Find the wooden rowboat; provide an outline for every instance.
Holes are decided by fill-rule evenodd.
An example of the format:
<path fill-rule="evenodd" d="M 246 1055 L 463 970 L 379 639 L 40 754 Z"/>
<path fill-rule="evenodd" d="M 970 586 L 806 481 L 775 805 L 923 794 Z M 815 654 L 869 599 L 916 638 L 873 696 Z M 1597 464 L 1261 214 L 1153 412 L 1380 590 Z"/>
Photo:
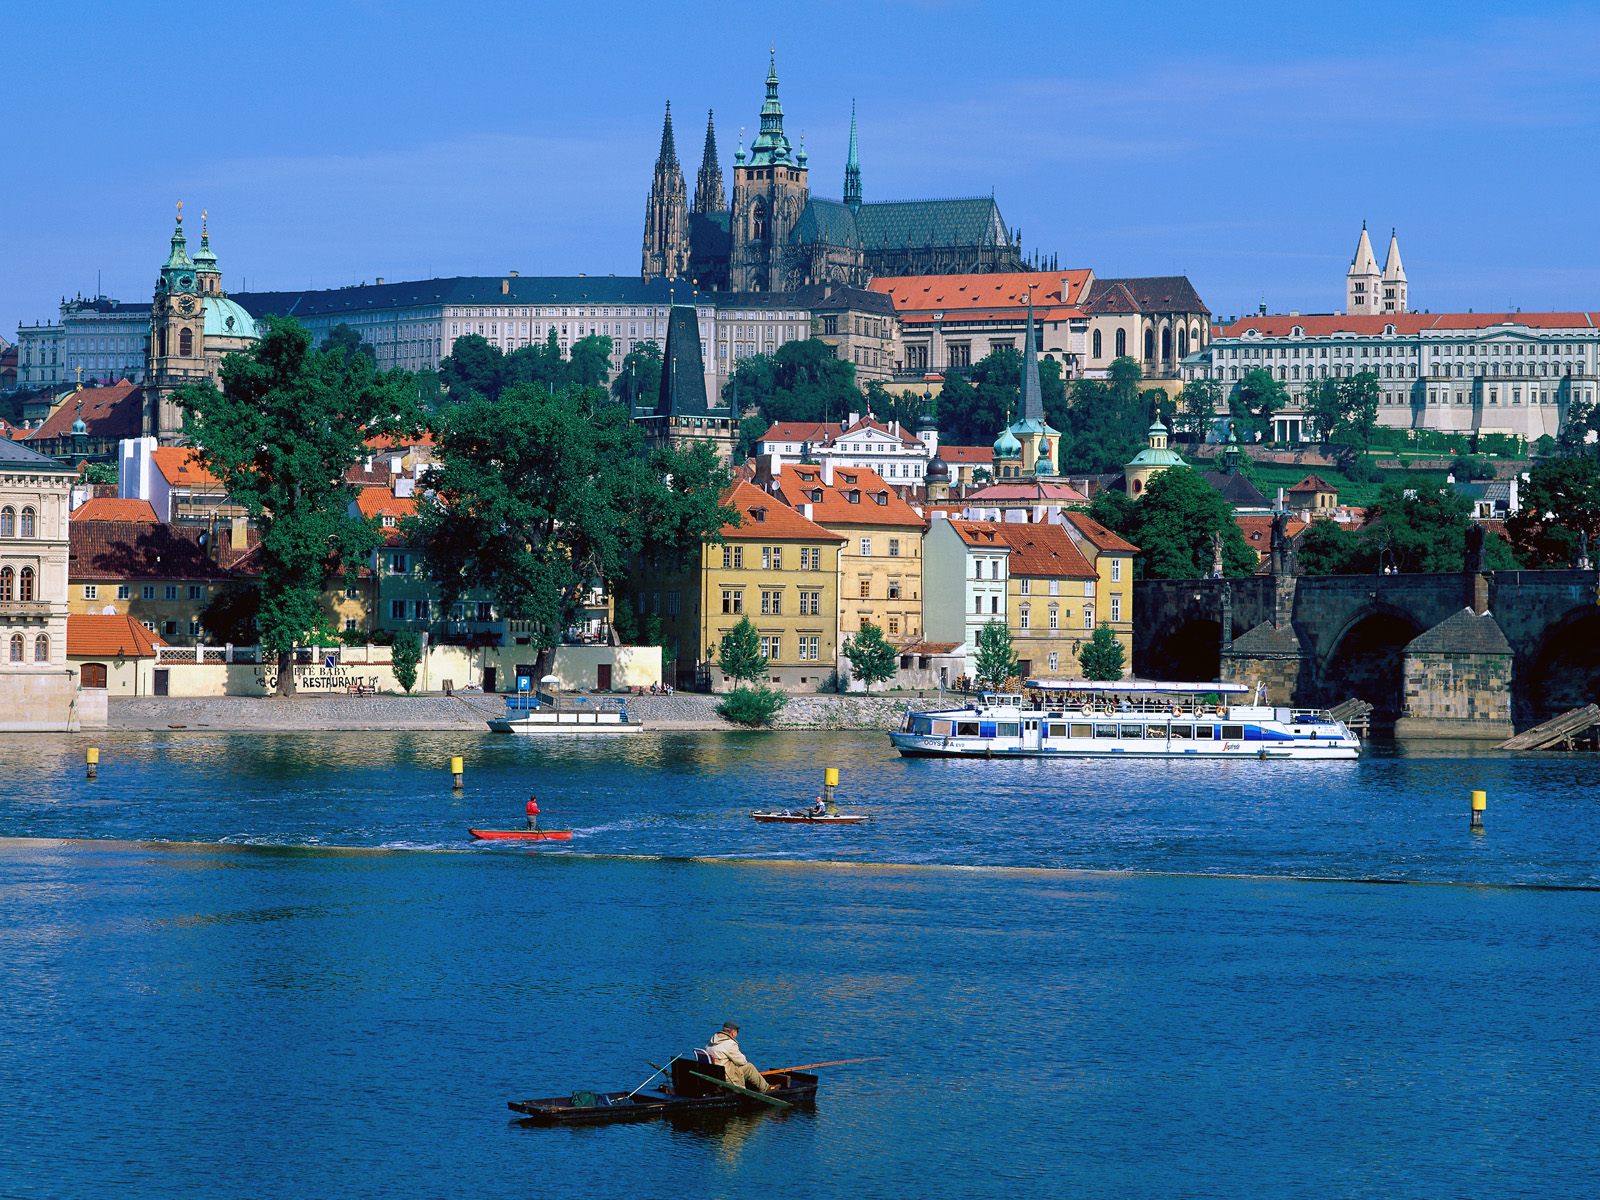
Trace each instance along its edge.
<path fill-rule="evenodd" d="M 551 840 L 571 840 L 572 830 L 494 830 L 468 829 L 473 838 L 483 840 L 513 840 L 528 841 Z"/>
<path fill-rule="evenodd" d="M 798 1071 L 769 1073 L 770 1091 L 762 1095 L 715 1082 L 707 1074 L 721 1069 L 679 1058 L 671 1063 L 671 1082 L 659 1089 L 608 1093 L 579 1092 L 566 1096 L 508 1102 L 508 1107 L 530 1124 L 543 1126 L 615 1123 L 658 1119 L 673 1116 L 739 1112 L 771 1107 L 813 1106 L 819 1082 L 817 1075 Z"/>
<path fill-rule="evenodd" d="M 812 815 L 805 810 L 793 811 L 781 810 L 777 811 L 754 811 L 749 815 L 758 822 L 829 825 L 836 824 L 854 824 L 866 822 L 869 816 L 861 814 Z"/>

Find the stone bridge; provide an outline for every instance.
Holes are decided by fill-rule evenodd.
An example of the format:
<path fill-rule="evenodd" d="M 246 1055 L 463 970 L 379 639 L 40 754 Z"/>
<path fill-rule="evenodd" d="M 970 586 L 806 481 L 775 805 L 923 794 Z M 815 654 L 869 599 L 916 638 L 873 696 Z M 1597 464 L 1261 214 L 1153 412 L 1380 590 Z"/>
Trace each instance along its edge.
<path fill-rule="evenodd" d="M 1272 702 L 1326 706 L 1354 696 L 1375 704 L 1374 729 L 1418 736 L 1499 736 L 1600 698 L 1600 571 L 1569 570 L 1300 577 L 1288 572 L 1231 579 L 1149 580 L 1134 584 L 1134 670 L 1156 679 L 1266 682 Z"/>

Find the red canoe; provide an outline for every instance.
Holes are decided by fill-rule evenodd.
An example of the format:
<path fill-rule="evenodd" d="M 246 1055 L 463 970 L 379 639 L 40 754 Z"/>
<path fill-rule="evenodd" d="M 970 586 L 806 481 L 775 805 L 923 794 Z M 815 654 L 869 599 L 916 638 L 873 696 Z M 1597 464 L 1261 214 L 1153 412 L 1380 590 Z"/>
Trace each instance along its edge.
<path fill-rule="evenodd" d="M 468 829 L 474 839 L 489 840 L 571 840 L 572 830 L 492 830 Z"/>

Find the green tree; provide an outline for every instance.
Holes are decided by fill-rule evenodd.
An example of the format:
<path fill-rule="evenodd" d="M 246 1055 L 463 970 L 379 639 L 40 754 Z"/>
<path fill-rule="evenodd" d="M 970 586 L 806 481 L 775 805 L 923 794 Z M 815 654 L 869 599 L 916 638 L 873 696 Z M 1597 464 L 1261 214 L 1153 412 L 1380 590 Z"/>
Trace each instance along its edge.
<path fill-rule="evenodd" d="M 1069 473 L 1104 473 L 1118 471 L 1146 445 L 1148 428 L 1155 414 L 1141 392 L 1142 372 L 1136 360 L 1124 357 L 1113 360 L 1106 380 L 1079 380 L 1073 386 L 1071 403 L 1053 418 L 1047 405 L 1047 417 L 1062 433 L 1062 469 Z"/>
<path fill-rule="evenodd" d="M 83 484 L 104 486 L 118 484 L 119 480 L 117 465 L 110 463 L 93 463 L 85 462 L 82 467 L 80 480 Z"/>
<path fill-rule="evenodd" d="M 863 394 L 868 412 L 881 423 L 887 424 L 897 420 L 908 433 L 914 433 L 923 415 L 926 407 L 922 397 L 910 391 L 891 391 L 880 380 L 871 380 L 865 386 Z"/>
<path fill-rule="evenodd" d="M 896 669 L 897 651 L 886 639 L 881 628 L 869 620 L 864 620 L 857 634 L 846 641 L 843 649 L 856 677 L 862 680 L 869 694 L 873 684 L 885 682 L 892 677 Z"/>
<path fill-rule="evenodd" d="M 1560 567 L 1576 564 L 1586 540 L 1590 562 L 1600 560 L 1600 460 L 1586 456 L 1548 459 L 1533 467 L 1520 495 L 1520 508 L 1507 522 L 1508 532 L 1517 551 L 1529 566 Z"/>
<path fill-rule="evenodd" d="M 1373 433 L 1377 425 L 1378 411 L 1382 396 L 1382 390 L 1375 371 L 1364 371 L 1340 382 L 1341 405 L 1339 430 L 1348 442 L 1364 452 L 1370 448 Z"/>
<path fill-rule="evenodd" d="M 1303 399 L 1303 403 L 1318 441 L 1326 443 L 1344 419 L 1344 400 L 1341 386 L 1342 380 L 1323 378 L 1307 385 Z"/>
<path fill-rule="evenodd" d="M 508 376 L 505 359 L 499 348 L 476 333 L 456 338 L 451 354 L 441 360 L 438 373 L 440 382 L 453 400 L 459 401 L 474 395 L 493 400 L 499 397 Z"/>
<path fill-rule="evenodd" d="M 741 617 L 740 621 L 724 634 L 719 645 L 718 663 L 727 678 L 744 683 L 752 683 L 765 677 L 770 660 L 762 653 L 758 631 L 747 617 Z"/>
<path fill-rule="evenodd" d="M 1131 529 L 1124 535 L 1140 547 L 1139 568 L 1144 578 L 1192 579 L 1210 577 L 1214 562 L 1214 537 L 1220 535 L 1224 574 L 1232 577 L 1253 574 L 1258 558 L 1246 544 L 1226 500 L 1196 471 L 1187 467 L 1173 467 L 1156 474 L 1132 509 Z"/>
<path fill-rule="evenodd" d="M 1001 687 L 1018 673 L 1020 662 L 1014 653 L 1010 632 L 1003 621 L 990 621 L 981 628 L 978 634 L 973 663 L 973 673 L 980 685 L 991 689 Z"/>
<path fill-rule="evenodd" d="M 254 645 L 259 641 L 258 619 L 260 610 L 260 589 L 254 584 L 231 583 L 214 593 L 201 614 L 200 620 L 209 640 L 225 644 Z"/>
<path fill-rule="evenodd" d="M 359 332 L 345 323 L 340 323 L 329 332 L 321 345 L 320 349 L 340 352 L 346 359 L 355 354 L 364 354 L 376 362 L 375 353 L 372 347 L 364 342 Z"/>
<path fill-rule="evenodd" d="M 612 352 L 612 338 L 604 335 L 589 335 L 577 340 L 573 345 L 568 358 L 565 383 L 588 388 L 599 388 L 604 386 L 609 372 Z"/>
<path fill-rule="evenodd" d="M 662 367 L 662 353 L 659 344 L 652 339 L 636 343 L 624 358 L 618 375 L 612 384 L 612 397 L 633 411 L 654 407 L 658 400 Z"/>
<path fill-rule="evenodd" d="M 1247 371 L 1230 396 L 1230 411 L 1234 420 L 1240 427 L 1240 440 L 1247 442 L 1262 440 L 1269 436 L 1272 428 L 1272 417 L 1288 403 L 1288 395 L 1283 383 L 1274 378 L 1271 372 L 1263 368 L 1255 368 Z"/>
<path fill-rule="evenodd" d="M 723 399 L 741 413 L 753 406 L 768 422 L 793 421 L 841 421 L 851 412 L 863 411 L 864 399 L 855 384 L 854 365 L 835 357 L 832 348 L 815 338 L 785 343 L 773 356 L 757 355 L 742 359 L 723 391 Z"/>
<path fill-rule="evenodd" d="M 779 690 L 763 687 L 740 686 L 733 689 L 718 703 L 716 711 L 725 719 L 737 724 L 753 727 L 769 726 L 787 702 L 787 696 Z"/>
<path fill-rule="evenodd" d="M 352 514 L 355 492 L 345 473 L 365 455 L 367 436 L 411 433 L 421 423 L 414 380 L 403 371 L 378 372 L 367 355 L 311 350 L 311 335 L 293 318 L 268 317 L 264 336 L 246 351 L 228 356 L 221 366 L 221 390 L 208 381 L 179 389 L 175 398 L 185 414 L 185 426 L 200 459 L 261 529 L 260 639 L 264 652 L 278 656 L 278 694 L 293 692 L 292 650 L 312 635 L 335 641 L 320 604 L 330 559 L 343 563 L 351 576 L 382 542 L 376 522 Z"/>
<path fill-rule="evenodd" d="M 501 380 L 502 389 L 520 384 L 533 386 L 550 394 L 566 386 L 572 374 L 557 337 L 555 330 L 551 327 L 544 342 L 521 346 L 505 357 Z M 497 398 L 498 391 L 490 399 Z"/>
<path fill-rule="evenodd" d="M 1397 482 L 1384 485 L 1374 503 L 1368 507 L 1368 521 L 1361 535 L 1372 551 L 1378 570 L 1390 567 L 1402 572 L 1458 572 L 1463 568 L 1466 532 L 1472 523 L 1470 501 L 1448 488 L 1407 488 Z M 1517 564 L 1510 547 L 1502 537 L 1490 536 L 1485 543 L 1485 559 L 1489 570 L 1514 569 Z"/>
<path fill-rule="evenodd" d="M 399 630 L 395 636 L 392 649 L 392 668 L 396 679 L 408 694 L 415 686 L 422 650 L 420 638 L 414 630 Z"/>
<path fill-rule="evenodd" d="M 507 388 L 496 402 L 476 395 L 443 411 L 434 427 L 440 462 L 424 476 L 425 493 L 405 530 L 424 547 L 426 571 L 438 589 L 442 612 L 470 591 L 490 593 L 503 619 L 532 622 L 540 675 L 562 631 L 576 615 L 582 594 L 597 581 L 622 595 L 630 569 L 678 565 L 693 548 L 717 538 L 720 527 L 736 516 L 718 500 L 729 478 L 705 442 L 684 450 L 660 448 L 646 456 L 642 433 L 623 407 L 609 402 L 599 389 L 568 387 L 554 393 L 533 383 Z"/>
<path fill-rule="evenodd" d="M 739 433 L 734 452 L 734 461 L 741 462 L 753 456 L 756 444 L 770 427 L 769 423 L 759 414 L 742 418 L 739 422 Z"/>
<path fill-rule="evenodd" d="M 1217 418 L 1217 410 L 1222 403 L 1223 393 L 1221 386 L 1216 380 L 1205 378 L 1192 380 L 1186 383 L 1180 395 L 1180 404 L 1172 424 L 1172 431 L 1175 437 L 1186 442 L 1201 444 L 1210 436 Z"/>
<path fill-rule="evenodd" d="M 1296 549 L 1297 559 L 1303 574 L 1316 576 L 1370 573 L 1374 568 L 1373 550 L 1359 533 L 1336 522 L 1324 519 L 1313 522 L 1298 540 Z"/>
<path fill-rule="evenodd" d="M 1080 646 L 1078 654 L 1085 678 L 1090 680 L 1107 681 L 1122 679 L 1125 659 L 1124 649 L 1110 625 L 1102 622 L 1095 630 L 1090 640 Z"/>

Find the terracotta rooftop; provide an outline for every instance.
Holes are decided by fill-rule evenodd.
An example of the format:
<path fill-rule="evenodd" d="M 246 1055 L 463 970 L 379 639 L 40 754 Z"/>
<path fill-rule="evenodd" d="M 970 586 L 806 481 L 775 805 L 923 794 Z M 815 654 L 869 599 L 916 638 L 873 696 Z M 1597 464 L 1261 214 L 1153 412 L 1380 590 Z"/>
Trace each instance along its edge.
<path fill-rule="evenodd" d="M 934 457 L 942 459 L 948 463 L 993 464 L 993 446 L 965 446 L 940 444 Z"/>
<path fill-rule="evenodd" d="M 891 438 L 897 438 L 903 445 L 916 446 L 920 444 L 918 439 L 903 428 L 898 435 L 887 426 L 869 417 L 864 417 L 847 427 L 837 422 L 776 422 L 758 439 L 758 443 L 775 442 L 812 443 L 818 445 L 827 445 L 844 436 L 868 430 L 880 432 Z"/>
<path fill-rule="evenodd" d="M 779 474 L 779 492 L 784 502 L 798 511 L 803 504 L 812 504 L 811 519 L 824 526 L 836 524 L 866 524 L 902 527 L 922 527 L 925 521 L 876 472 L 866 468 L 835 468 L 831 487 L 822 483 L 823 472 L 819 466 L 785 466 Z"/>
<path fill-rule="evenodd" d="M 723 538 L 733 540 L 790 540 L 842 542 L 844 538 L 809 520 L 777 498 L 748 483 L 737 482 L 723 495 L 723 503 L 736 509 L 741 519 L 741 525 L 724 525 L 720 531 Z"/>
<path fill-rule="evenodd" d="M 1330 493 L 1337 494 L 1337 489 L 1315 474 L 1311 474 L 1287 490 L 1290 495 L 1299 492 Z"/>
<path fill-rule="evenodd" d="M 399 522 L 416 514 L 417 504 L 415 497 L 396 497 L 387 486 L 362 487 L 357 495 L 356 506 L 362 516 L 379 521 L 382 526 L 385 540 L 392 543 L 404 536 L 398 526 Z"/>
<path fill-rule="evenodd" d="M 1082 512 L 1068 511 L 1061 515 L 1077 530 L 1084 539 L 1101 552 L 1136 554 L 1139 548 Z"/>
<path fill-rule="evenodd" d="M 1082 301 L 1092 275 L 1089 269 L 1071 269 L 1061 271 L 950 275 L 893 276 L 875 278 L 868 285 L 871 290 L 889 295 L 900 313 L 934 310 L 1009 309 L 1012 315 L 1026 307 L 1031 291 L 1037 319 L 1042 310 L 1053 305 L 1075 306 Z"/>
<path fill-rule="evenodd" d="M 67 656 L 72 657 L 102 657 L 147 658 L 155 656 L 155 646 L 167 645 L 160 637 L 144 627 L 139 621 L 126 615 L 69 614 L 67 621 Z"/>
<path fill-rule="evenodd" d="M 170 485 L 194 488 L 221 489 L 222 484 L 199 460 L 194 449 L 183 447 L 161 447 L 152 452 L 151 461 Z"/>
<path fill-rule="evenodd" d="M 96 496 L 87 501 L 71 514 L 71 521 L 119 521 L 145 523 L 156 523 L 159 519 L 152 505 L 147 500 L 134 498 L 123 498 Z"/>
<path fill-rule="evenodd" d="M 117 439 L 139 436 L 142 425 L 143 392 L 138 386 L 124 380 L 107 387 L 85 388 L 69 395 L 40 425 L 28 433 L 29 440 L 44 440 L 71 437 L 73 424 L 82 416 L 90 437 L 97 439 Z"/>
<path fill-rule="evenodd" d="M 989 549 L 1000 549 L 1009 551 L 1010 545 L 1002 536 L 1002 525 L 996 522 L 960 519 L 952 519 L 949 525 L 967 546 Z"/>
<path fill-rule="evenodd" d="M 1062 527 L 1053 523 L 1024 523 L 1008 522 L 1001 525 L 1001 535 L 1012 548 L 1008 569 L 1012 576 L 1059 578 L 1096 579 L 1096 572 Z"/>
<path fill-rule="evenodd" d="M 1368 336 L 1381 335 L 1387 326 L 1393 326 L 1397 335 L 1452 331 L 1482 330 L 1501 325 L 1519 325 L 1530 328 L 1551 329 L 1592 329 L 1600 326 L 1600 314 L 1591 312 L 1503 313 L 1435 313 L 1410 313 L 1367 315 L 1320 314 L 1247 316 L 1214 330 L 1214 337 L 1240 338 L 1253 331 L 1264 337 L 1289 337 L 1296 326 L 1303 330 L 1302 336 L 1327 336 L 1340 333 Z"/>
<path fill-rule="evenodd" d="M 232 547 L 230 526 L 225 523 L 214 530 L 201 526 L 104 520 L 84 522 L 75 519 L 69 522 L 69 581 L 167 581 L 231 579 L 245 573 L 240 566 L 258 541 L 256 530 L 249 529 L 247 547 L 237 550 Z M 208 553 L 205 539 L 213 536 L 218 562 Z"/>
<path fill-rule="evenodd" d="M 1087 502 L 1087 497 L 1072 485 L 1056 480 L 1036 480 L 1032 481 L 1009 481 L 989 484 L 966 496 L 967 502 L 979 504 L 1012 501 L 1028 501 L 1038 503 L 1081 504 Z"/>

